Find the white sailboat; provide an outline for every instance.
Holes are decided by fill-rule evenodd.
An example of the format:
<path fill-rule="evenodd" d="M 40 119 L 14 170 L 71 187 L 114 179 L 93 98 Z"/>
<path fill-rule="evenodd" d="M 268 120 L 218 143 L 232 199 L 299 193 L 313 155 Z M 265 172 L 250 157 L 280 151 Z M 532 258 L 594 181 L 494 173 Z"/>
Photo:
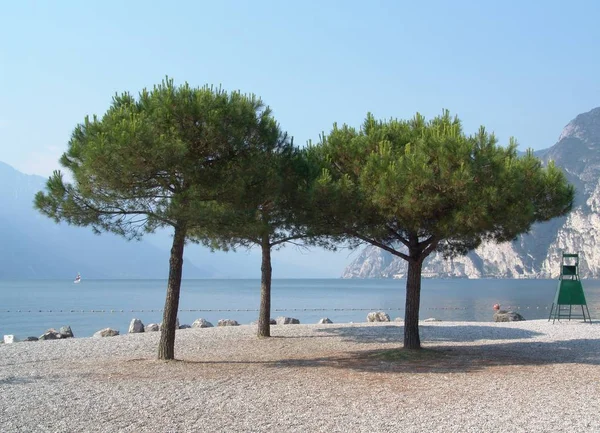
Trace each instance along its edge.
<path fill-rule="evenodd" d="M 75 278 L 74 282 L 75 284 L 80 283 L 81 279 L 81 274 L 80 276 L 79 272 Z"/>

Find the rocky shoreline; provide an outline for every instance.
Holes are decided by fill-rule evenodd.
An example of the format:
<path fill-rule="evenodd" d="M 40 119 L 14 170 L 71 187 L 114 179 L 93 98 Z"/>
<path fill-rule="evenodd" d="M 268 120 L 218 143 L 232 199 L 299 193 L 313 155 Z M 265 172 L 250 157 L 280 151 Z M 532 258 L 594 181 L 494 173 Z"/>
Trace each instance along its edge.
<path fill-rule="evenodd" d="M 22 342 L 30 342 L 42 340 L 53 340 L 69 338 L 74 338 L 73 332 L 70 326 L 66 325 L 61 327 L 57 330 L 53 328 L 48 329 L 40 337 L 31 336 L 24 338 Z M 140 319 L 135 318 L 130 321 L 127 333 L 157 332 L 161 330 L 162 323 L 151 323 L 145 326 Z M 198 318 L 191 325 L 185 324 L 181 325 L 178 318 L 176 322 L 176 329 L 203 328 L 210 328 L 215 325 L 203 318 Z M 366 318 L 368 322 L 390 322 L 390 316 L 386 313 L 381 311 L 377 311 L 368 313 Z M 290 317 L 281 316 L 270 320 L 270 325 L 278 325 L 301 324 L 298 319 Z M 120 335 L 120 331 L 112 328 L 103 328 L 93 334 L 93 337 L 111 337 Z M 217 327 L 234 326 L 241 326 L 236 320 L 230 319 L 220 319 L 217 323 Z M 5 335 L 1 343 L 13 343 L 21 341 L 13 335 Z M 325 317 L 319 320 L 316 324 L 331 324 L 333 323 L 329 318 Z M 396 318 L 395 321 L 402 321 L 402 318 Z M 256 325 L 256 321 L 249 324 Z"/>
<path fill-rule="evenodd" d="M 73 332 L 70 326 L 66 325 L 57 330 L 53 328 L 46 330 L 40 337 L 30 336 L 22 340 L 25 342 L 30 342 L 42 340 L 52 340 L 70 338 L 74 338 Z M 162 323 L 151 323 L 145 326 L 140 319 L 135 318 L 130 321 L 127 333 L 132 334 L 133 333 L 156 332 L 161 330 Z M 520 314 L 512 311 L 499 310 L 500 306 L 497 303 L 494 307 L 494 313 L 493 318 L 494 322 L 504 322 L 521 321 L 525 320 Z M 185 324 L 181 325 L 178 318 L 176 322 L 176 329 L 203 328 L 210 328 L 215 325 L 203 318 L 198 318 L 191 325 Z M 367 323 L 378 322 L 391 322 L 390 315 L 382 311 L 374 311 L 367 314 L 366 319 Z M 270 325 L 278 325 L 301 324 L 298 319 L 290 317 L 281 316 L 270 320 Z M 120 335 L 120 331 L 112 328 L 103 328 L 93 334 L 93 337 L 111 337 Z M 217 323 L 217 327 L 234 326 L 241 326 L 236 320 L 230 319 L 220 319 Z M 4 335 L 3 339 L 0 343 L 14 343 L 20 341 L 13 335 Z M 319 320 L 316 324 L 334 324 L 329 318 L 325 317 Z M 423 322 L 437 322 L 441 320 L 435 318 L 428 318 Z M 395 317 L 394 322 L 403 322 L 402 317 Z M 256 325 L 256 321 L 249 324 Z"/>

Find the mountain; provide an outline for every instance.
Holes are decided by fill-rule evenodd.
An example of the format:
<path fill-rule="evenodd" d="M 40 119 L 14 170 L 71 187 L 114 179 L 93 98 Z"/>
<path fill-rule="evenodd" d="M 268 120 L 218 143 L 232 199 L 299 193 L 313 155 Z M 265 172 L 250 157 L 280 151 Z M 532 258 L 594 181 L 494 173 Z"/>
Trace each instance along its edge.
<path fill-rule="evenodd" d="M 0 162 L 0 253 L 0 279 L 56 278 L 72 279 L 79 271 L 84 278 L 167 278 L 169 254 L 172 241 L 171 230 L 163 229 L 154 234 L 146 235 L 142 241 L 129 241 L 111 234 L 94 235 L 90 228 L 69 226 L 65 224 L 57 224 L 34 209 L 33 200 L 35 193 L 43 189 L 46 181 L 43 177 L 23 174 L 5 163 Z M 213 252 L 201 246 L 190 243 L 185 247 L 183 278 L 260 278 L 261 256 L 259 248 L 234 252 Z M 337 276 L 348 262 L 346 253 L 334 253 L 316 249 L 308 252 L 290 246 L 272 252 L 273 278 L 329 278 Z"/>
<path fill-rule="evenodd" d="M 561 252 L 578 252 L 580 256 L 580 273 L 583 278 L 600 278 L 600 107 L 579 115 L 564 128 L 556 144 L 550 148 L 534 152 L 545 163 L 551 160 L 564 171 L 567 178 L 576 188 L 576 196 L 573 211 L 565 217 L 555 219 L 545 223 L 535 225 L 529 233 L 521 236 L 511 243 L 498 244 L 486 243 L 465 256 L 445 260 L 437 253 L 432 254 L 424 263 L 422 276 L 441 278 L 459 277 L 466 278 L 554 278 L 558 276 Z M 370 246 L 362 250 L 360 254 L 343 272 L 342 278 L 399 278 L 407 274 L 406 262 L 378 248 Z"/>
<path fill-rule="evenodd" d="M 169 250 L 159 248 L 145 241 L 129 241 L 111 234 L 94 235 L 90 229 L 59 224 L 42 215 L 33 208 L 33 200 L 35 193 L 43 188 L 46 181 L 43 177 L 23 174 L 6 164 L 0 162 L 0 254 L 0 279 L 49 278 L 73 278 L 79 271 L 84 278 L 166 278 L 168 273 Z M 216 271 L 209 266 L 198 266 L 186 260 L 183 274 L 188 278 L 203 278 L 215 276 Z"/>

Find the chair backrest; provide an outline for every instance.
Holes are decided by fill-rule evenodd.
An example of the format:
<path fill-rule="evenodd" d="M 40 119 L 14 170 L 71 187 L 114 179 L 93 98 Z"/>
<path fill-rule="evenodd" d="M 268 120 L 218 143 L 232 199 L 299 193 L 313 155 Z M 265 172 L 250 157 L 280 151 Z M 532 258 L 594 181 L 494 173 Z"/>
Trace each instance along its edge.
<path fill-rule="evenodd" d="M 560 279 L 563 279 L 563 277 L 567 277 L 567 279 L 579 279 L 578 272 L 579 258 L 579 254 L 567 253 L 562 253 L 561 264 L 561 270 Z"/>

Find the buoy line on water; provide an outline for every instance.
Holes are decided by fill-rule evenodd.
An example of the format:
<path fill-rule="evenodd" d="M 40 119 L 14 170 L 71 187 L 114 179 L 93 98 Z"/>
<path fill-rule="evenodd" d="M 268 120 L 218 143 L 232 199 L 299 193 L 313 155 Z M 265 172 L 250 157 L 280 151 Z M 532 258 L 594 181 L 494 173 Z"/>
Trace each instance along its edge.
<path fill-rule="evenodd" d="M 164 309 L 92 309 L 88 310 L 84 309 L 2 309 L 0 313 L 72 313 L 76 314 L 87 313 L 148 313 L 162 313 Z M 380 308 L 301 308 L 273 309 L 274 312 L 300 312 L 304 311 L 311 312 L 324 311 L 322 312 L 337 311 L 404 311 L 406 308 Z M 261 311 L 258 309 L 179 309 L 178 312 L 255 312 Z M 551 307 L 547 306 L 509 306 L 502 308 L 508 310 L 547 310 Z M 474 309 L 466 307 L 425 307 L 420 310 L 435 311 L 452 310 L 456 311 L 460 310 L 464 311 Z M 600 310 L 600 305 L 589 307 L 593 310 Z"/>

